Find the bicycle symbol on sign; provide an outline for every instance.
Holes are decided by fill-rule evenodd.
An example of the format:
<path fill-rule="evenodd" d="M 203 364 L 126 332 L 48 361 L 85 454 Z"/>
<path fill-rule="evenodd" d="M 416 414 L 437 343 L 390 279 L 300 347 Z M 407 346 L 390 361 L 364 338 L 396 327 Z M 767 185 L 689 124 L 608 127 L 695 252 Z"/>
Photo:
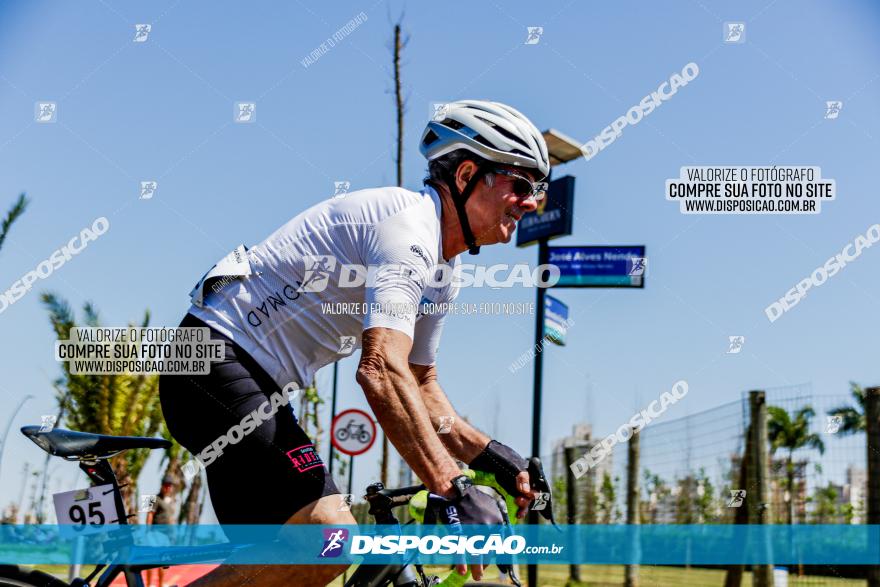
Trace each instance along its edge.
<path fill-rule="evenodd" d="M 371 438 L 371 434 L 365 428 L 365 423 L 356 424 L 354 419 L 349 419 L 349 420 L 346 426 L 336 431 L 336 437 L 340 442 L 344 442 L 350 438 L 354 439 L 363 444 L 367 444 Z"/>

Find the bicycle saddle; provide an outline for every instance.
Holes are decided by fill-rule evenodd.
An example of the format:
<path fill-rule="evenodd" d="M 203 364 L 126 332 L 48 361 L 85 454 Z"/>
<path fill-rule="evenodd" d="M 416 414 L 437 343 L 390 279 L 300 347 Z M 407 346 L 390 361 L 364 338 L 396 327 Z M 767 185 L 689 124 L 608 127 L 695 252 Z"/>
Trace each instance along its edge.
<path fill-rule="evenodd" d="M 169 448 L 172 443 L 161 438 L 116 436 L 104 435 L 62 429 L 40 432 L 40 426 L 33 425 L 21 427 L 21 432 L 41 448 L 52 455 L 64 458 L 80 458 L 85 457 L 106 458 L 122 451 L 135 448 L 146 448 L 150 449 Z"/>

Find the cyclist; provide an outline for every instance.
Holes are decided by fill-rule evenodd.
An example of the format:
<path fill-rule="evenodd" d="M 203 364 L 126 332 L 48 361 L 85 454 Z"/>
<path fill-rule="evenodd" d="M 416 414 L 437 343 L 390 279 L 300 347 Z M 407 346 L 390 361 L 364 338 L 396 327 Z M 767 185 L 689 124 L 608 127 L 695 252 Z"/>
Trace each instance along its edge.
<path fill-rule="evenodd" d="M 220 524 L 355 524 L 352 514 L 340 507 L 340 493 L 288 405 L 279 410 L 267 409 L 274 393 L 307 385 L 319 368 L 343 357 L 341 342 L 353 338 L 361 353 L 356 377 L 384 433 L 431 492 L 442 522 L 503 523 L 495 501 L 473 487 L 457 466 L 456 459 L 493 474 L 518 503 L 521 517 L 536 494 L 530 489 L 525 460 L 512 449 L 490 438 L 458 417 L 438 382 L 435 361 L 445 314 L 419 310 L 431 303 L 441 307 L 457 297 L 456 284 L 431 280 L 436 271 L 455 269 L 461 252 L 478 253 L 481 246 L 509 242 L 522 215 L 534 210 L 550 166 L 546 145 L 539 130 L 519 111 L 497 102 L 468 100 L 451 103 L 425 127 L 419 146 L 430 165 L 421 193 L 395 187 L 360 190 L 329 199 L 301 212 L 253 248 L 237 247 L 202 278 L 191 293 L 193 303 L 180 326 L 209 326 L 212 338 L 225 342 L 225 358 L 206 375 L 162 375 L 159 382 L 162 407 L 170 433 L 195 456 L 213 455 L 205 464 L 211 499 Z M 234 567 L 226 565 L 205 576 L 197 585 L 237 585 L 259 575 L 259 584 L 321 585 L 343 572 L 344 566 L 276 567 Z M 351 263 L 378 269 L 369 280 L 352 281 Z M 258 413 L 263 421 L 242 438 L 243 418 Z M 361 310 L 356 313 L 332 313 L 330 305 L 341 302 Z M 435 423 L 454 417 L 450 432 L 438 435 Z M 472 565 L 474 577 L 480 578 L 483 567 Z M 229 429 L 241 423 L 235 435 Z"/>

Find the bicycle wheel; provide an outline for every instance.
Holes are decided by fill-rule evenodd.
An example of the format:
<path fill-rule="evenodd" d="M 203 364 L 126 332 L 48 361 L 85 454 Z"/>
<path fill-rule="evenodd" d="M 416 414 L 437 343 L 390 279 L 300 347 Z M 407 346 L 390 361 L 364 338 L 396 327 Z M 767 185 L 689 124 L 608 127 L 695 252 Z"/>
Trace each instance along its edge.
<path fill-rule="evenodd" d="M 16 565 L 0 565 L 0 587 L 68 587 L 68 583 L 64 582 L 49 574 L 36 570 L 25 567 L 20 567 Z"/>
<path fill-rule="evenodd" d="M 348 439 L 349 435 L 349 431 L 346 429 L 339 429 L 336 433 L 336 437 L 339 441 L 343 442 Z"/>

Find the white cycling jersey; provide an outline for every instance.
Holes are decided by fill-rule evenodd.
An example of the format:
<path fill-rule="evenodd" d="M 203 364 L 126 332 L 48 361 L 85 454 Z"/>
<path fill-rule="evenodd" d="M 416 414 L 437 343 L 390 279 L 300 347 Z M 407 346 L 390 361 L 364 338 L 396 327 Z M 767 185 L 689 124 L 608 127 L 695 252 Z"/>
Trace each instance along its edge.
<path fill-rule="evenodd" d="M 282 388 L 290 383 L 309 385 L 318 369 L 361 348 L 361 331 L 374 327 L 391 328 L 405 333 L 413 341 L 409 362 L 422 365 L 435 363 L 445 311 L 421 312 L 430 304 L 448 304 L 456 298 L 459 289 L 452 279 L 435 280 L 437 269 L 454 271 L 458 258 L 448 261 L 442 258 L 441 209 L 439 195 L 429 186 L 420 193 L 394 187 L 360 190 L 317 204 L 291 219 L 258 245 L 248 249 L 240 247 L 219 262 L 196 286 L 189 312 L 232 339 L 253 357 Z M 370 268 L 367 275 L 359 274 L 345 266 L 355 265 Z"/>

